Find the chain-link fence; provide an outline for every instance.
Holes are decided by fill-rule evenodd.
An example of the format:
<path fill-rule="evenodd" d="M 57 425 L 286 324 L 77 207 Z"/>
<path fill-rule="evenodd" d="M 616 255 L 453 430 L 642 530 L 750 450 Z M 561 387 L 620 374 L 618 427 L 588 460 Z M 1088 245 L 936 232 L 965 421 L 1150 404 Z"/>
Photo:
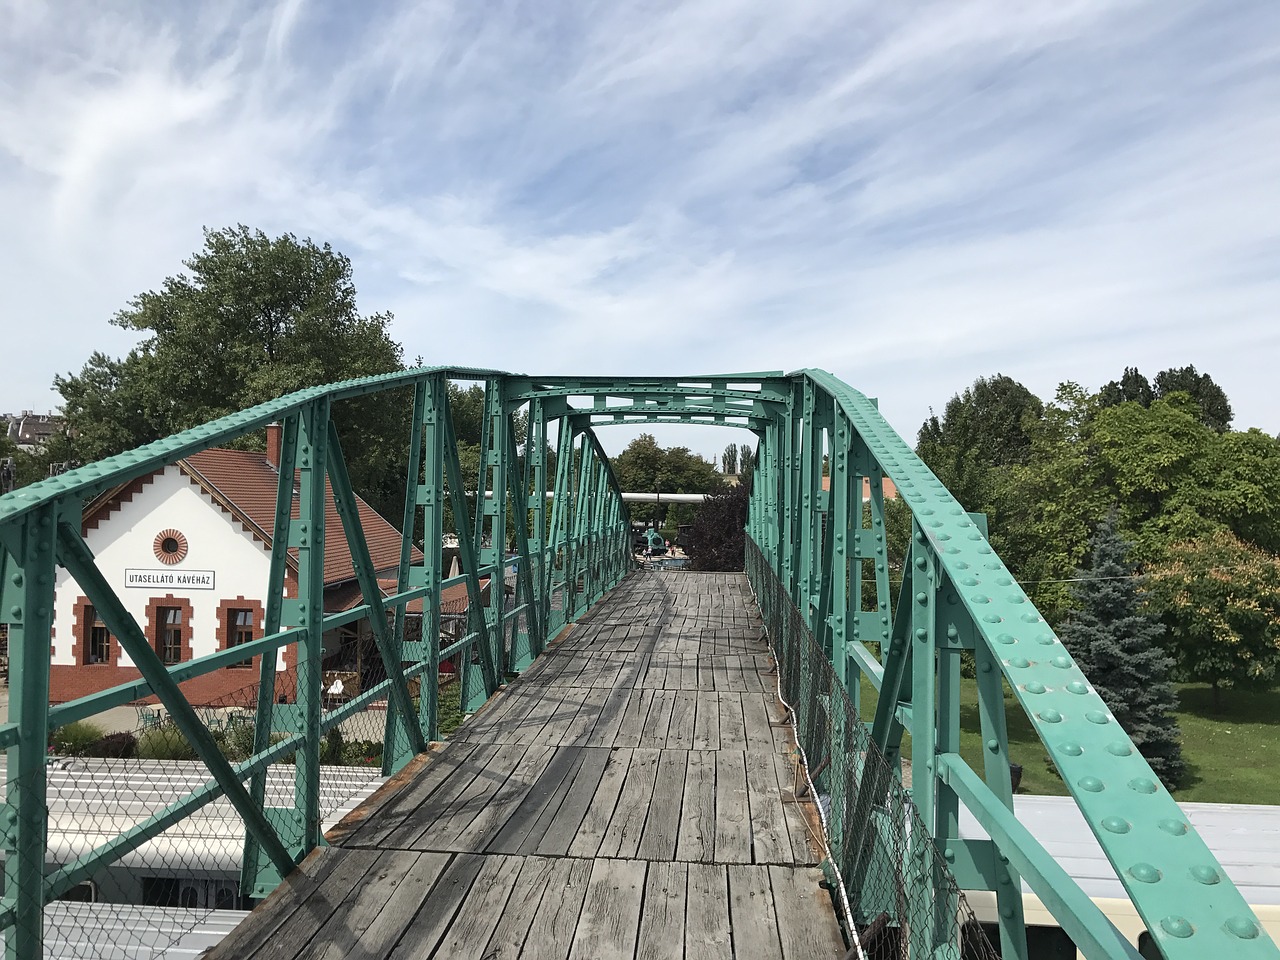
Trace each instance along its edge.
<path fill-rule="evenodd" d="M 997 955 L 958 887 L 902 783 L 879 750 L 801 614 L 755 543 L 746 541 L 746 569 L 764 620 L 778 669 L 780 694 L 790 709 L 807 776 L 806 790 L 813 790 L 824 821 L 829 860 L 837 875 L 837 900 L 855 947 L 851 956 L 882 960 L 937 956 L 942 947 L 958 950 L 966 960 L 993 960 Z"/>
<path fill-rule="evenodd" d="M 216 786 L 207 766 L 161 705 L 143 702 L 53 730 L 46 769 L 45 807 L 48 825 L 42 870 L 54 899 L 44 910 L 42 935 L 47 957 L 147 957 L 212 942 L 240 915 L 219 913 L 251 908 L 250 890 L 241 880 L 246 831 L 241 815 Z M 324 830 L 355 808 L 382 783 L 383 754 L 389 727 L 385 664 L 357 656 L 351 664 L 329 661 L 322 701 L 323 738 L 320 745 L 319 810 Z M 258 683 L 195 706 L 196 714 L 233 768 L 252 757 L 258 714 Z M 287 812 L 296 805 L 295 754 L 285 751 L 266 770 L 262 808 Z M 286 671 L 275 677 L 270 743 L 280 745 L 296 726 L 296 672 Z M 450 732 L 461 720 L 458 654 L 446 660 L 437 678 L 441 728 Z M 457 615 L 459 635 L 468 619 L 460 610 L 446 610 L 445 617 Z M 409 682 L 416 707 L 421 687 L 416 679 Z"/>

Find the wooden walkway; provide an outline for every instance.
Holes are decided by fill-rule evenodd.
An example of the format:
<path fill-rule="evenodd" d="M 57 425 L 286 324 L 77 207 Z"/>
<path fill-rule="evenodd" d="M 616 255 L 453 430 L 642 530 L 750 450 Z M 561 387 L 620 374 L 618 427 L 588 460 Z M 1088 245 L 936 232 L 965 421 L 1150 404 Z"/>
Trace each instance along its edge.
<path fill-rule="evenodd" d="M 770 663 L 744 576 L 724 574 L 641 573 L 630 576 L 519 679 L 497 695 L 439 751 L 419 758 L 364 805 L 211 955 L 218 958 L 479 958 L 664 960 L 843 957 L 844 950 L 811 835 L 812 806 L 794 799 L 792 745 L 774 697 Z"/>

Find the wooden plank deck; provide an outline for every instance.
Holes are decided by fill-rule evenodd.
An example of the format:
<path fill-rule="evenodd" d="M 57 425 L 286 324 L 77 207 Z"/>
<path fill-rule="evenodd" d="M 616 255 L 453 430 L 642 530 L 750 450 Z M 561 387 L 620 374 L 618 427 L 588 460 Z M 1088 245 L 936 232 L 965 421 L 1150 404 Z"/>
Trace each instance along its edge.
<path fill-rule="evenodd" d="M 535 960 L 841 957 L 845 953 L 829 898 L 820 886 L 819 853 L 812 839 L 813 809 L 793 795 L 792 743 L 773 695 L 771 667 L 745 579 L 741 574 L 634 574 L 457 732 L 448 744 L 376 795 L 210 955 L 216 958 L 519 958 Z"/>

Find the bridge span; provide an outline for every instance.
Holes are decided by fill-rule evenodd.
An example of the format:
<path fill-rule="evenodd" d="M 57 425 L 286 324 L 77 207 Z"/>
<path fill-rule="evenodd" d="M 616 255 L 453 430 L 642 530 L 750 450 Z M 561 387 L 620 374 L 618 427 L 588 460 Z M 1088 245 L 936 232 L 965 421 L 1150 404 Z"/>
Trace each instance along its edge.
<path fill-rule="evenodd" d="M 795 741 L 774 693 L 776 677 L 745 576 L 738 574 L 640 575 L 631 575 L 441 747 L 421 756 L 339 826 L 291 877 L 219 946 L 212 958 L 293 957 L 516 958 L 836 958 L 845 954 L 830 895 L 820 884 L 817 808 L 798 796 Z"/>

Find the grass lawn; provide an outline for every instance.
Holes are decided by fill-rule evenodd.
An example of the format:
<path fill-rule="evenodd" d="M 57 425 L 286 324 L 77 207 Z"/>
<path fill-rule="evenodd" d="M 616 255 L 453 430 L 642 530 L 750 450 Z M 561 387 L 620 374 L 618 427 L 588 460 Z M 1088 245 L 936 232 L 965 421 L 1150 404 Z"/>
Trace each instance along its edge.
<path fill-rule="evenodd" d="M 1185 783 L 1173 793 L 1177 800 L 1232 803 L 1280 804 L 1280 691 L 1222 691 L 1222 710 L 1214 710 L 1210 688 L 1204 684 L 1179 684 L 1181 702 L 1178 714 L 1188 772 Z M 1020 793 L 1066 795 L 1066 786 L 1056 774 L 1030 720 L 1008 691 L 1005 698 L 1011 760 L 1024 766 Z M 962 687 L 961 724 L 961 753 L 975 769 L 981 771 L 982 753 L 975 681 L 965 680 Z M 868 724 L 874 715 L 876 693 L 863 679 L 863 715 Z M 905 738 L 903 754 L 909 757 L 909 738 Z"/>

